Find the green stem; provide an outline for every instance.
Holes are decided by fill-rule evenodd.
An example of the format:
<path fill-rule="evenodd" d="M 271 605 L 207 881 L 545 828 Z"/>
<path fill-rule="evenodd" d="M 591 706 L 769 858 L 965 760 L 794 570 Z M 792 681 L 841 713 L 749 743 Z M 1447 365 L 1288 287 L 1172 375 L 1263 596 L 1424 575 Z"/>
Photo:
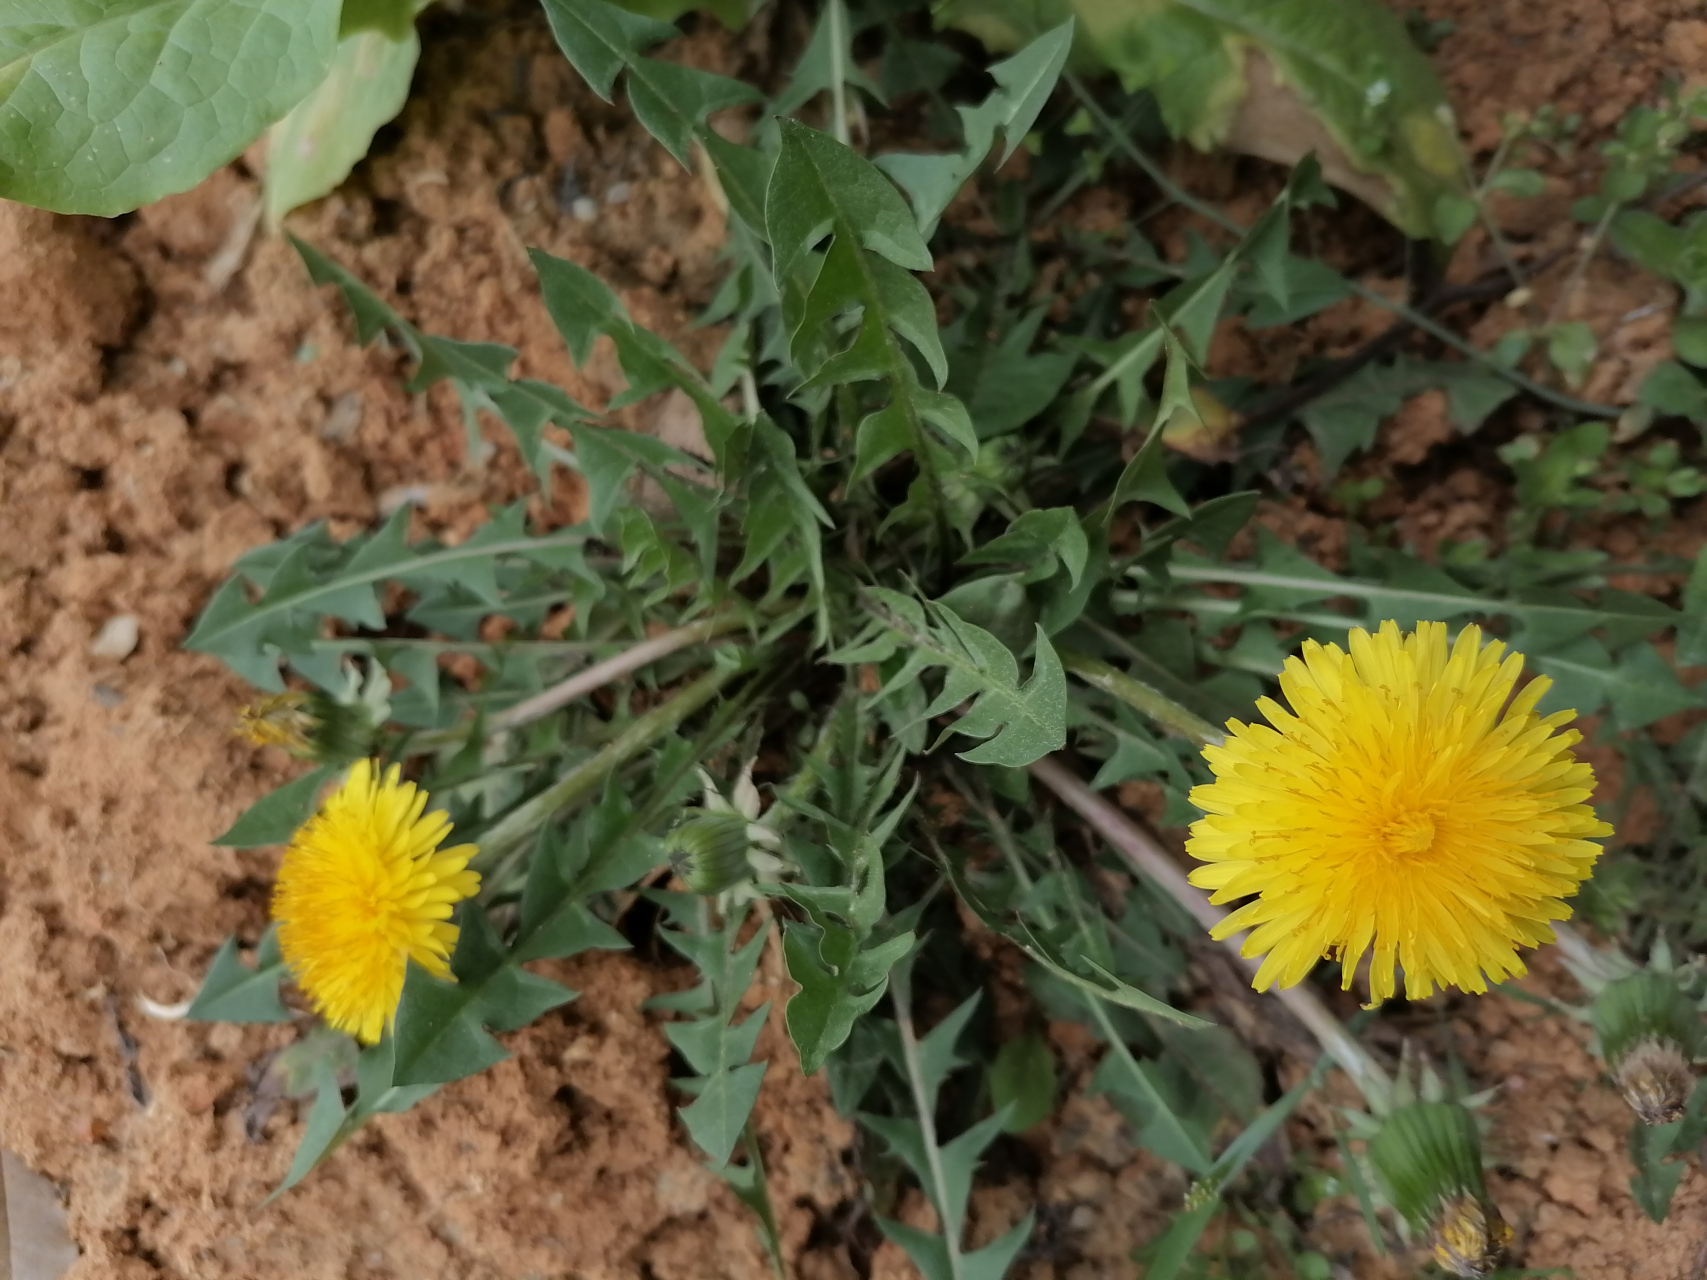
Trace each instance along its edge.
<path fill-rule="evenodd" d="M 825 15 L 830 27 L 829 37 L 830 41 L 832 117 L 832 136 L 845 147 L 851 144 L 847 120 L 846 79 L 846 57 L 848 49 L 848 23 L 844 0 L 828 0 Z"/>
<path fill-rule="evenodd" d="M 1548 387 L 1496 361 L 1486 353 L 1410 306 L 1393 300 L 1355 280 L 1346 277 L 1347 287 L 1361 299 L 1385 310 L 1487 368 L 1491 372 L 1540 399 L 1571 412 L 1591 417 L 1614 418 L 1621 412 L 1617 407 L 1581 400 Z M 1063 76 L 1095 122 L 1112 137 L 1118 150 L 1139 166 L 1174 201 L 1235 235 L 1244 236 L 1249 229 L 1177 185 L 1161 166 L 1134 144 L 1092 96 L 1081 80 L 1071 71 Z"/>
<path fill-rule="evenodd" d="M 1065 668 L 1088 684 L 1122 701 L 1168 730 L 1199 743 L 1217 745 L 1223 743 L 1225 735 L 1213 725 L 1152 687 L 1106 663 L 1075 650 L 1058 647 L 1057 652 Z"/>
<path fill-rule="evenodd" d="M 1031 764 L 1030 772 L 1100 835 L 1130 867 L 1177 901 L 1209 931 L 1225 920 L 1225 913 L 1189 881 L 1160 843 L 1117 808 L 1092 791 L 1056 757 L 1050 755 Z M 1391 1080 L 1377 1061 L 1366 1051 L 1308 987 L 1300 986 L 1277 989 L 1275 996 L 1311 1032 L 1372 1105 L 1385 1104 L 1391 1095 Z M 1242 954 L 1246 935 L 1242 933 L 1221 939 L 1245 970 L 1254 976 L 1260 962 Z"/>
<path fill-rule="evenodd" d="M 964 1280 L 964 1266 L 957 1224 L 948 1221 L 947 1183 L 930 1099 L 927 1091 L 912 1017 L 910 999 L 910 973 L 902 972 L 892 976 L 890 991 L 903 1059 L 914 1106 L 920 1128 L 924 1153 L 933 1183 L 932 1198 L 940 1215 L 949 1273 L 952 1280 Z"/>
<path fill-rule="evenodd" d="M 485 870 L 562 812 L 591 797 L 613 772 L 630 762 L 714 698 L 731 679 L 748 668 L 743 666 L 712 669 L 675 693 L 669 700 L 634 719 L 603 750 L 574 768 L 540 794 L 516 807 L 483 834 L 480 854 L 471 862 L 477 870 Z"/>

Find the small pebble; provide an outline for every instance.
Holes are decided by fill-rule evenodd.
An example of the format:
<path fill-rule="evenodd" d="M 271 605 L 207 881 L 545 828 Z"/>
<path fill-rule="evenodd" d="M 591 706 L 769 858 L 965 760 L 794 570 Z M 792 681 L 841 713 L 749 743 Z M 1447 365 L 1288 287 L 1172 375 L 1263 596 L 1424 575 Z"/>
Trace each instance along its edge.
<path fill-rule="evenodd" d="M 593 222 L 598 216 L 598 205 L 593 199 L 587 196 L 579 196 L 573 200 L 570 206 L 570 213 L 577 220 L 583 222 Z"/>
<path fill-rule="evenodd" d="M 626 203 L 630 197 L 631 192 L 630 183 L 620 181 L 611 185 L 606 194 L 605 201 L 606 205 L 618 205 Z"/>
<path fill-rule="evenodd" d="M 335 444 L 346 444 L 352 440 L 362 424 L 363 416 L 363 399 L 360 391 L 350 391 L 339 396 L 335 399 L 318 431 L 321 438 Z"/>
<path fill-rule="evenodd" d="M 89 647 L 90 656 L 120 660 L 127 657 L 136 649 L 139 638 L 139 625 L 135 616 L 125 614 L 112 617 L 102 627 Z"/>
<path fill-rule="evenodd" d="M 116 707 L 123 702 L 124 696 L 122 692 L 108 685 L 102 683 L 98 683 L 93 686 L 92 694 L 95 700 L 102 706 L 108 708 Z"/>
<path fill-rule="evenodd" d="M 379 495 L 377 505 L 381 516 L 388 518 L 404 505 L 425 505 L 431 500 L 434 490 L 430 484 L 413 484 L 396 487 L 386 490 Z"/>

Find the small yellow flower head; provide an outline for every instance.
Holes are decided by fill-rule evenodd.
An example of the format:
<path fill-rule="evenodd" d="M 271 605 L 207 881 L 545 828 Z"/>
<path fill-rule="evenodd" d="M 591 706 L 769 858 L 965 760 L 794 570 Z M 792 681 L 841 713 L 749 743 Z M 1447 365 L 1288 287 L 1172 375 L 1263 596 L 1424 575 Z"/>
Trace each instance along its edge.
<path fill-rule="evenodd" d="M 1493 1205 L 1468 1194 L 1461 1194 L 1442 1204 L 1437 1212 L 1428 1235 L 1429 1251 L 1448 1274 L 1473 1280 L 1488 1276 L 1507 1262 L 1514 1233 Z"/>
<path fill-rule="evenodd" d="M 1540 718 L 1533 709 L 1551 682 L 1536 677 L 1508 704 L 1523 658 L 1467 626 L 1449 648 L 1444 624 L 1433 621 L 1403 635 L 1390 620 L 1375 635 L 1352 629 L 1348 652 L 1308 641 L 1279 678 L 1292 712 L 1264 697 L 1257 706 L 1272 726 L 1229 722 L 1229 740 L 1204 752 L 1217 781 L 1194 789 L 1190 799 L 1207 815 L 1194 824 L 1187 851 L 1206 863 L 1189 877 L 1218 903 L 1257 894 L 1212 930 L 1217 939 L 1250 928 L 1243 954 L 1265 957 L 1253 982 L 1257 989 L 1297 984 L 1324 955 L 1340 958 L 1348 990 L 1361 957 L 1373 947 L 1369 981 L 1374 1003 L 1394 995 L 1398 964 L 1410 998 L 1428 997 L 1439 983 L 1474 992 L 1526 970 L 1515 949 L 1553 941 L 1549 922 L 1571 915 L 1562 899 L 1575 894 L 1601 852 L 1593 840 L 1612 833 L 1587 804 L 1594 787 L 1593 769 L 1570 752 L 1581 734 L 1559 730 L 1575 716 L 1570 710 Z"/>
<path fill-rule="evenodd" d="M 329 1025 L 371 1044 L 391 1025 L 411 958 L 438 978 L 450 977 L 448 959 L 459 934 L 449 921 L 455 903 L 477 892 L 480 876 L 466 867 L 477 847 L 467 844 L 439 850 L 451 827 L 443 811 L 424 814 L 428 796 L 401 778 L 395 764 L 380 778 L 374 761 L 363 759 L 353 765 L 345 782 L 295 835 L 282 860 L 272 906 L 282 955 L 293 977 Z"/>
<path fill-rule="evenodd" d="M 312 749 L 310 736 L 315 727 L 315 719 L 307 710 L 308 695 L 300 691 L 289 691 L 274 695 L 270 695 L 244 707 L 239 711 L 235 734 L 258 746 L 279 746 L 297 756 L 308 756 Z"/>

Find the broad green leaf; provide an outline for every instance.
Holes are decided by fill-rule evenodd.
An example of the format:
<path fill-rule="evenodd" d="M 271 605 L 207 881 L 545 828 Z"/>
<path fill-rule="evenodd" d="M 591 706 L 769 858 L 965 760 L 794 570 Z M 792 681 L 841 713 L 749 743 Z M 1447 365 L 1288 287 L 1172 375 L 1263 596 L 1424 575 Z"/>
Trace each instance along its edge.
<path fill-rule="evenodd" d="M 411 961 L 396 1016 L 394 1083 L 398 1085 L 440 1084 L 470 1076 L 506 1058 L 508 1054 L 479 1023 L 476 1006 L 479 993 L 467 985 L 437 979 Z"/>
<path fill-rule="evenodd" d="M 514 1031 L 574 997 L 577 993 L 519 967 L 513 955 L 506 954 L 483 910 L 469 902 L 458 910 L 459 935 L 452 963 L 455 981 L 437 979 L 411 960 L 395 1019 L 392 1086 L 429 1086 L 459 1079 L 484 1069 L 509 1056 L 487 1031 Z"/>
<path fill-rule="evenodd" d="M 218 846 L 240 848 L 263 847 L 287 843 L 314 812 L 320 791 L 337 772 L 332 766 L 323 766 L 279 787 L 250 806 L 227 831 L 210 842 Z"/>
<path fill-rule="evenodd" d="M 431 0 L 343 0 L 340 21 L 340 38 L 347 38 L 358 33 L 370 31 L 379 32 L 393 40 L 402 41 L 412 32 L 416 15 Z"/>
<path fill-rule="evenodd" d="M 1664 361 L 1654 367 L 1645 380 L 1638 395 L 1639 402 L 1662 414 L 1685 417 L 1696 423 L 1707 422 L 1707 387 L 1682 364 L 1676 361 Z"/>
<path fill-rule="evenodd" d="M 190 187 L 239 154 L 266 126 L 286 114 L 325 77 L 334 60 L 341 0 L 10 0 L 0 8 L 0 197 L 62 212 L 113 216 Z"/>
<path fill-rule="evenodd" d="M 365 155 L 375 133 L 403 108 L 420 51 L 411 16 L 399 35 L 376 29 L 361 30 L 340 40 L 328 76 L 268 132 L 266 165 L 263 180 L 264 211 L 270 223 L 276 225 L 290 210 L 324 196 L 337 187 Z"/>
<path fill-rule="evenodd" d="M 279 999 L 278 989 L 287 974 L 276 936 L 276 926 L 269 926 L 257 945 L 255 967 L 246 966 L 238 957 L 236 940 L 228 937 L 216 954 L 200 989 L 184 1016 L 189 1020 L 241 1023 L 262 1023 L 291 1021 L 293 1014 Z"/>

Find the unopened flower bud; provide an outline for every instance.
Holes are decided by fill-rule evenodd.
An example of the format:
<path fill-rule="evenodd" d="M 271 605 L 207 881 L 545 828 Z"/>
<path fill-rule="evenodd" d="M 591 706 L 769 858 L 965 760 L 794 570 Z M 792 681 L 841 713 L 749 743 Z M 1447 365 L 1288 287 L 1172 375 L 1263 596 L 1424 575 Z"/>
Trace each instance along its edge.
<path fill-rule="evenodd" d="M 1669 976 L 1649 969 L 1606 985 L 1597 996 L 1591 1012 L 1603 1057 L 1623 1097 L 1644 1123 L 1651 1125 L 1670 1123 L 1682 1118 L 1696 1079 L 1692 1064 L 1701 1047 L 1701 1024 L 1694 1004 Z"/>
<path fill-rule="evenodd" d="M 673 869 L 690 892 L 707 896 L 719 894 L 751 878 L 754 871 L 748 855 L 752 845 L 747 818 L 737 814 L 700 811 L 686 818 L 666 838 L 666 851 Z"/>
<path fill-rule="evenodd" d="M 294 756 L 340 766 L 370 755 L 376 740 L 376 726 L 363 705 L 341 703 L 320 692 L 291 691 L 269 696 L 239 710 L 236 734 L 259 746 L 280 746 Z"/>
<path fill-rule="evenodd" d="M 1512 1232 L 1488 1198 L 1482 1168 L 1480 1141 L 1474 1118 L 1466 1108 L 1456 1103 L 1423 1101 L 1401 1106 L 1385 1119 L 1369 1146 L 1369 1157 L 1389 1199 L 1416 1237 L 1425 1240 L 1435 1260 L 1452 1275 L 1479 1280 L 1504 1263 Z"/>

